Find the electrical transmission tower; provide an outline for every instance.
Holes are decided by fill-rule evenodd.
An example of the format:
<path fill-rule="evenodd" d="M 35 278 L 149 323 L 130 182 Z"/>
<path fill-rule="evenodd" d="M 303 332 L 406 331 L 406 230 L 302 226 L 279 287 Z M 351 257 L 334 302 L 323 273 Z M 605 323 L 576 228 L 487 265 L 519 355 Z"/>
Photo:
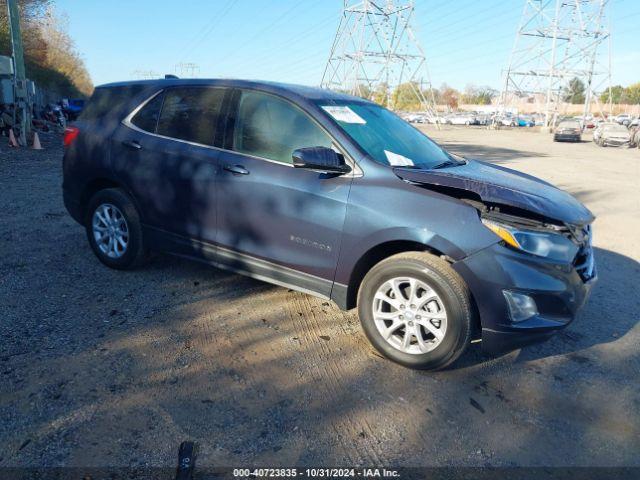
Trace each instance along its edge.
<path fill-rule="evenodd" d="M 514 105 L 523 100 L 538 103 L 544 102 L 545 126 L 549 126 L 555 120 L 565 96 L 580 92 L 571 91 L 572 79 L 577 78 L 585 85 L 583 116 L 589 115 L 592 101 L 597 93 L 610 88 L 610 33 L 607 21 L 607 8 L 610 0 L 525 0 L 522 17 L 504 80 L 503 90 L 500 97 L 501 109 Z"/>
<path fill-rule="evenodd" d="M 197 74 L 199 74 L 200 70 L 200 66 L 194 63 L 190 62 L 181 62 L 175 65 L 175 72 L 182 78 L 196 78 Z"/>
<path fill-rule="evenodd" d="M 415 36 L 411 26 L 414 12 L 414 0 L 344 0 L 342 15 L 321 82 L 321 87 L 342 91 L 365 98 L 383 100 L 389 108 L 394 108 L 393 92 L 401 85 L 405 84 L 427 115 L 435 115 L 435 103 L 429 77 L 425 54 Z M 427 94 L 423 89 L 423 84 L 426 79 Z"/>
<path fill-rule="evenodd" d="M 152 70 L 135 70 L 131 75 L 135 78 L 141 80 L 150 80 L 160 78 L 160 74 Z"/>

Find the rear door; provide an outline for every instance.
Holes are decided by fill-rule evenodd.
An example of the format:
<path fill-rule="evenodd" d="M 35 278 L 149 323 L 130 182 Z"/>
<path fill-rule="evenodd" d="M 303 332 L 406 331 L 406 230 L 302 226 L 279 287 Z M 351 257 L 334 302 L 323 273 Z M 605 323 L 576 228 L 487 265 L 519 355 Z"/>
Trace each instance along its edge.
<path fill-rule="evenodd" d="M 258 91 L 244 90 L 235 92 L 230 118 L 234 119 L 228 132 L 225 148 L 220 157 L 220 174 L 218 180 L 218 253 L 220 261 L 258 277 L 263 276 L 280 283 L 329 296 L 337 262 L 352 175 L 330 175 L 292 167 L 292 153 L 296 148 L 322 146 L 333 147 L 332 138 L 307 114 L 295 105 L 280 97 Z"/>
<path fill-rule="evenodd" d="M 138 204 L 145 225 L 158 232 L 168 233 L 176 236 L 214 242 L 216 231 L 216 195 L 215 188 L 219 151 L 215 146 L 219 139 L 222 108 L 227 90 L 221 87 L 171 87 L 156 94 L 126 119 L 114 134 L 112 150 L 113 167 L 118 178 L 123 179 Z"/>

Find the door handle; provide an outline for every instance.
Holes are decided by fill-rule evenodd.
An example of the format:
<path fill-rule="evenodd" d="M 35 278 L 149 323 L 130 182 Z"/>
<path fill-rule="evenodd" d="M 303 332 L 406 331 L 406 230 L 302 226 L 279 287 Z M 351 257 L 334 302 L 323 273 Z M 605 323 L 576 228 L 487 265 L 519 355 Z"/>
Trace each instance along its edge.
<path fill-rule="evenodd" d="M 225 165 L 223 170 L 230 172 L 235 175 L 247 175 L 250 173 L 247 169 L 240 165 Z"/>
<path fill-rule="evenodd" d="M 139 150 L 143 147 L 137 141 L 131 140 L 133 141 L 123 141 L 122 144 L 127 147 L 130 148 L 137 150 Z"/>

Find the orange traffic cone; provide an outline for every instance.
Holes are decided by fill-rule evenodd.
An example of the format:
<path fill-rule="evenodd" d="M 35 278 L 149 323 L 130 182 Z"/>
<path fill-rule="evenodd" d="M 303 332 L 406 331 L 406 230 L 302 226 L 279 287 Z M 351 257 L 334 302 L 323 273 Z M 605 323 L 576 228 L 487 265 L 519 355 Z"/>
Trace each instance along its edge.
<path fill-rule="evenodd" d="M 12 147 L 19 147 L 12 128 L 9 131 L 9 146 Z"/>
<path fill-rule="evenodd" d="M 43 149 L 40 142 L 37 132 L 34 132 L 34 135 L 32 149 L 37 150 L 41 150 Z"/>

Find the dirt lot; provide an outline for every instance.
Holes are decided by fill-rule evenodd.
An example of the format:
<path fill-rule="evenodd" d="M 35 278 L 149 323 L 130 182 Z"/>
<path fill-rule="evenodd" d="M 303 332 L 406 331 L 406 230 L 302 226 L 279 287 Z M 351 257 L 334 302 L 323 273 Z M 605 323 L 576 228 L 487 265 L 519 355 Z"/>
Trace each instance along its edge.
<path fill-rule="evenodd" d="M 17 466 L 175 466 L 177 447 L 185 438 L 200 442 L 200 466 L 384 465 L 403 466 L 565 466 L 640 466 L 640 286 L 640 151 L 596 147 L 593 143 L 554 144 L 549 136 L 523 131 L 494 131 L 450 128 L 428 133 L 454 151 L 535 174 L 573 193 L 599 216 L 594 229 L 600 280 L 582 316 L 565 332 L 546 343 L 496 358 L 482 357 L 476 344 L 449 370 L 436 373 L 415 372 L 395 365 L 375 354 L 361 332 L 355 312 L 345 313 L 323 300 L 164 255 L 143 270 L 126 273 L 106 270 L 91 253 L 82 228 L 68 217 L 61 201 L 59 139 L 45 138 L 46 152 L 12 151 L 0 145 L 0 467 Z"/>

